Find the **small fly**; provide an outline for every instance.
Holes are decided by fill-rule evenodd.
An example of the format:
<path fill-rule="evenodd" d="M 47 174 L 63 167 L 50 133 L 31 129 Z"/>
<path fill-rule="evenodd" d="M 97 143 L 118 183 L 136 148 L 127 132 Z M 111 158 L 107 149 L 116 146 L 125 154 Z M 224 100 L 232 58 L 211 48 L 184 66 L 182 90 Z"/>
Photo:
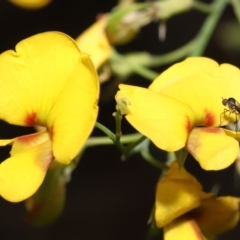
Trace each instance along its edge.
<path fill-rule="evenodd" d="M 227 98 L 229 99 L 224 99 L 222 100 L 222 104 L 228 108 L 225 108 L 223 113 L 220 115 L 224 114 L 224 116 L 226 112 L 229 112 L 229 116 L 232 112 L 233 113 L 236 115 L 236 133 L 237 131 L 237 123 L 240 118 L 240 103 L 239 103 L 233 98 Z M 220 117 L 220 123 L 221 121 L 221 115 Z"/>

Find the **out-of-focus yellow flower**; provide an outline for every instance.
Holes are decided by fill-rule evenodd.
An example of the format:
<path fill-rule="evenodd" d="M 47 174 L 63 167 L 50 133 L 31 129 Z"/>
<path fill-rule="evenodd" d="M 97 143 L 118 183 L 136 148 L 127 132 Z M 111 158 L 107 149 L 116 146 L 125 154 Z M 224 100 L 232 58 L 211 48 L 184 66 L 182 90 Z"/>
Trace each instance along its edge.
<path fill-rule="evenodd" d="M 76 40 L 77 44 L 82 51 L 88 53 L 90 56 L 93 63 L 97 70 L 100 67 L 110 58 L 112 50 L 111 46 L 109 43 L 104 30 L 107 20 L 107 16 L 102 15 L 93 25 L 92 25 L 79 36 Z"/>
<path fill-rule="evenodd" d="M 124 101 L 128 111 L 126 118 L 138 131 L 153 141 L 156 146 L 167 151 L 176 151 L 185 147 L 194 157 L 205 170 L 218 170 L 228 167 L 236 159 L 238 152 L 238 142 L 233 138 L 227 135 L 236 135 L 236 133 L 224 130 L 217 127 L 220 125 L 225 125 L 232 121 L 235 121 L 235 114 L 221 114 L 225 111 L 222 102 L 222 98 L 231 98 L 240 99 L 239 88 L 240 90 L 240 70 L 229 64 L 225 64 L 219 65 L 214 61 L 208 58 L 200 57 L 193 57 L 172 66 L 164 72 L 150 85 L 148 89 L 120 84 L 120 89 L 116 97 L 118 104 Z"/>
<path fill-rule="evenodd" d="M 50 0 L 10 0 L 8 1 L 15 5 L 22 8 L 29 9 L 38 9 L 44 7 L 50 3 L 52 1 Z"/>
<path fill-rule="evenodd" d="M 17 44 L 16 51 L 10 50 L 5 52 L 0 55 L 0 109 L 1 107 L 0 119 L 12 124 L 24 126 L 42 126 L 46 129 L 37 133 L 19 137 L 8 140 L 0 140 L 0 145 L 13 144 L 10 154 L 11 156 L 0 164 L 0 195 L 6 199 L 13 202 L 24 200 L 33 194 L 41 184 L 44 178 L 48 168 L 54 158 L 62 164 L 69 164 L 77 154 L 90 134 L 95 123 L 98 112 L 98 108 L 97 104 L 99 93 L 99 83 L 95 69 L 88 55 L 81 52 L 73 39 L 63 33 L 57 32 L 46 32 L 26 39 Z"/>
<path fill-rule="evenodd" d="M 200 183 L 190 174 L 184 169 L 179 170 L 177 163 L 173 162 L 169 171 L 166 173 L 158 184 L 157 188 L 155 208 L 155 219 L 158 227 L 164 227 L 164 240 L 187 239 L 206 239 L 205 236 L 216 235 L 235 227 L 239 220 L 239 207 L 240 199 L 233 197 L 221 197 L 217 198 L 212 194 L 203 192 Z"/>

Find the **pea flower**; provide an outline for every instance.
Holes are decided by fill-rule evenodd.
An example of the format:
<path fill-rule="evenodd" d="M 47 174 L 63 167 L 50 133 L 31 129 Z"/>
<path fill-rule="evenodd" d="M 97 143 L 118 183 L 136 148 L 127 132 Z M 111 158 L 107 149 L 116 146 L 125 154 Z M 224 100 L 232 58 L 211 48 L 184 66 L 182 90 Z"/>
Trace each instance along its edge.
<path fill-rule="evenodd" d="M 201 184 L 189 173 L 184 169 L 179 170 L 178 165 L 176 161 L 171 164 L 170 169 L 162 178 L 157 187 L 155 206 L 155 219 L 158 227 L 164 227 L 164 240 L 185 239 L 205 239 L 209 236 L 216 236 L 236 226 L 239 220 L 239 207 L 240 199 L 235 197 L 225 196 L 227 197 L 216 197 L 211 193 L 207 193 L 203 192 Z"/>
<path fill-rule="evenodd" d="M 7 200 L 14 202 L 22 201 L 32 195 L 39 187 L 43 181 L 49 166 L 54 158 L 59 162 L 63 164 L 69 164 L 77 154 L 90 134 L 95 123 L 98 112 L 98 108 L 97 104 L 99 92 L 99 84 L 95 69 L 87 54 L 81 53 L 73 39 L 63 33 L 57 32 L 47 32 L 32 36 L 18 43 L 15 51 L 11 50 L 5 52 L 0 55 L 0 109 L 1 107 L 0 119 L 12 124 L 23 126 L 41 126 L 46 128 L 40 132 L 23 136 L 8 140 L 0 140 L 0 145 L 4 146 L 8 144 L 12 144 L 12 148 L 10 153 L 10 157 L 0 164 L 0 195 Z"/>
<path fill-rule="evenodd" d="M 219 170 L 227 167 L 234 162 L 238 153 L 238 142 L 232 137 L 235 133 L 219 128 L 220 125 L 225 125 L 236 120 L 236 116 L 234 113 L 224 112 L 224 107 L 222 103 L 222 98 L 231 98 L 240 99 L 239 88 L 240 90 L 240 72 L 238 68 L 229 64 L 219 64 L 209 58 L 201 57 L 192 57 L 172 66 L 155 79 L 148 89 L 122 84 L 119 86 L 120 90 L 116 96 L 117 103 L 123 108 L 127 119 L 131 125 L 148 138 L 158 147 L 167 151 L 176 151 L 185 148 L 189 151 L 200 164 L 203 169 L 210 170 Z"/>

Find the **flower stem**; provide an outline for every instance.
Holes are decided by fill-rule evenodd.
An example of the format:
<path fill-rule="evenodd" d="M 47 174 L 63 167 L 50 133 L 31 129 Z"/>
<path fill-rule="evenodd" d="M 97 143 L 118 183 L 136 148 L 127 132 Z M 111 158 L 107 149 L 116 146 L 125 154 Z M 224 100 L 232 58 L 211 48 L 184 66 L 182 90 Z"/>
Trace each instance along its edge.
<path fill-rule="evenodd" d="M 143 158 L 148 162 L 154 166 L 162 170 L 166 170 L 170 168 L 163 163 L 159 161 L 150 154 L 147 148 L 142 148 L 140 152 Z"/>
<path fill-rule="evenodd" d="M 233 10 L 237 19 L 239 24 L 240 24 L 240 4 L 239 0 L 231 0 L 230 3 L 232 4 Z"/>
<path fill-rule="evenodd" d="M 145 137 L 138 133 L 121 136 L 121 121 L 122 117 L 120 111 L 116 111 L 115 115 L 116 123 L 116 134 L 113 133 L 113 132 L 103 125 L 97 122 L 96 122 L 95 126 L 105 133 L 108 137 L 90 137 L 86 142 L 85 147 L 89 147 L 99 145 L 107 145 L 114 144 L 121 151 L 123 155 L 127 157 L 127 156 L 131 155 L 131 151 L 145 139 L 147 137 Z M 127 146 L 122 145 L 125 143 L 133 143 Z"/>
<path fill-rule="evenodd" d="M 95 127 L 96 127 L 106 134 L 112 141 L 114 144 L 116 140 L 116 135 L 110 130 L 103 125 L 97 122 L 95 123 Z"/>
<path fill-rule="evenodd" d="M 194 39 L 183 46 L 179 48 L 178 49 L 166 54 L 164 54 L 157 56 L 153 56 L 151 57 L 151 61 L 149 65 L 153 67 L 171 63 L 176 61 L 190 54 L 193 50 L 196 43 L 196 40 Z"/>
<path fill-rule="evenodd" d="M 223 12 L 225 8 L 228 3 L 228 0 L 215 0 L 213 6 L 213 10 L 209 15 L 205 21 L 196 38 L 196 45 L 190 55 L 193 56 L 201 56 L 206 48 L 206 44 L 207 45 L 212 34 L 217 24 L 219 19 Z"/>
<path fill-rule="evenodd" d="M 125 146 L 124 155 L 125 155 L 124 158 L 125 159 L 129 157 L 133 149 L 137 146 L 143 141 L 147 138 L 144 136 L 140 136 L 139 139 L 133 142 L 126 147 Z"/>
<path fill-rule="evenodd" d="M 105 137 L 90 137 L 86 142 L 86 147 L 89 147 L 101 145 L 111 145 L 116 144 L 108 137 L 103 136 Z M 137 142 L 139 138 L 143 137 L 142 136 L 140 133 L 135 133 L 131 134 L 123 135 L 121 138 L 121 143 L 124 144 L 128 144 L 130 143 Z M 128 145 L 131 146 L 132 144 Z M 126 148 L 128 148 L 127 146 Z"/>
<path fill-rule="evenodd" d="M 204 3 L 200 1 L 196 1 L 196 0 L 193 2 L 193 8 L 200 11 L 204 13 L 210 13 L 213 9 L 213 5 L 211 4 Z"/>

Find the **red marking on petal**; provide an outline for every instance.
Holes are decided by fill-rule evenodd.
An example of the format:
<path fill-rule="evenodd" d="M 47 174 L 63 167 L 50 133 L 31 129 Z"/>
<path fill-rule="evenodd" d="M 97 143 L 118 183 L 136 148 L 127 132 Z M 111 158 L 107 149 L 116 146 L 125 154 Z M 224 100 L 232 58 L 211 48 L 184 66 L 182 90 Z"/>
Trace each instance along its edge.
<path fill-rule="evenodd" d="M 52 126 L 49 128 L 49 132 L 51 140 L 53 140 L 54 134 L 54 126 Z"/>
<path fill-rule="evenodd" d="M 200 129 L 202 130 L 201 131 L 210 133 L 214 133 L 225 134 L 224 130 L 222 128 L 212 127 L 204 127 Z"/>
<path fill-rule="evenodd" d="M 194 220 L 193 218 L 191 221 L 190 219 L 190 223 L 192 227 L 193 228 L 197 238 L 200 240 L 204 239 L 203 238 L 203 236 L 197 224 Z"/>
<path fill-rule="evenodd" d="M 49 154 L 44 156 L 44 159 L 41 159 L 41 164 L 39 164 L 44 171 L 47 171 L 50 165 L 54 159 L 52 151 L 49 151 Z"/>
<path fill-rule="evenodd" d="M 53 156 L 52 149 L 51 141 L 49 140 L 41 144 L 42 148 L 41 146 L 40 153 L 36 156 L 37 160 L 37 164 L 46 172 L 48 170 L 49 166 L 52 162 L 54 158 Z"/>
<path fill-rule="evenodd" d="M 191 128 L 192 130 L 192 125 L 189 119 L 187 117 L 185 125 L 187 132 L 190 132 Z"/>
<path fill-rule="evenodd" d="M 205 126 L 213 126 L 216 121 L 215 122 L 215 117 L 213 113 L 207 110 L 205 110 Z"/>
<path fill-rule="evenodd" d="M 26 135 L 19 137 L 17 137 L 16 141 L 20 142 L 25 143 L 31 142 L 37 137 L 36 134 L 28 134 L 30 135 Z"/>
<path fill-rule="evenodd" d="M 37 115 L 35 112 L 31 112 L 33 113 L 28 114 L 25 119 L 24 121 L 27 126 L 32 126 L 36 125 L 36 121 Z"/>

